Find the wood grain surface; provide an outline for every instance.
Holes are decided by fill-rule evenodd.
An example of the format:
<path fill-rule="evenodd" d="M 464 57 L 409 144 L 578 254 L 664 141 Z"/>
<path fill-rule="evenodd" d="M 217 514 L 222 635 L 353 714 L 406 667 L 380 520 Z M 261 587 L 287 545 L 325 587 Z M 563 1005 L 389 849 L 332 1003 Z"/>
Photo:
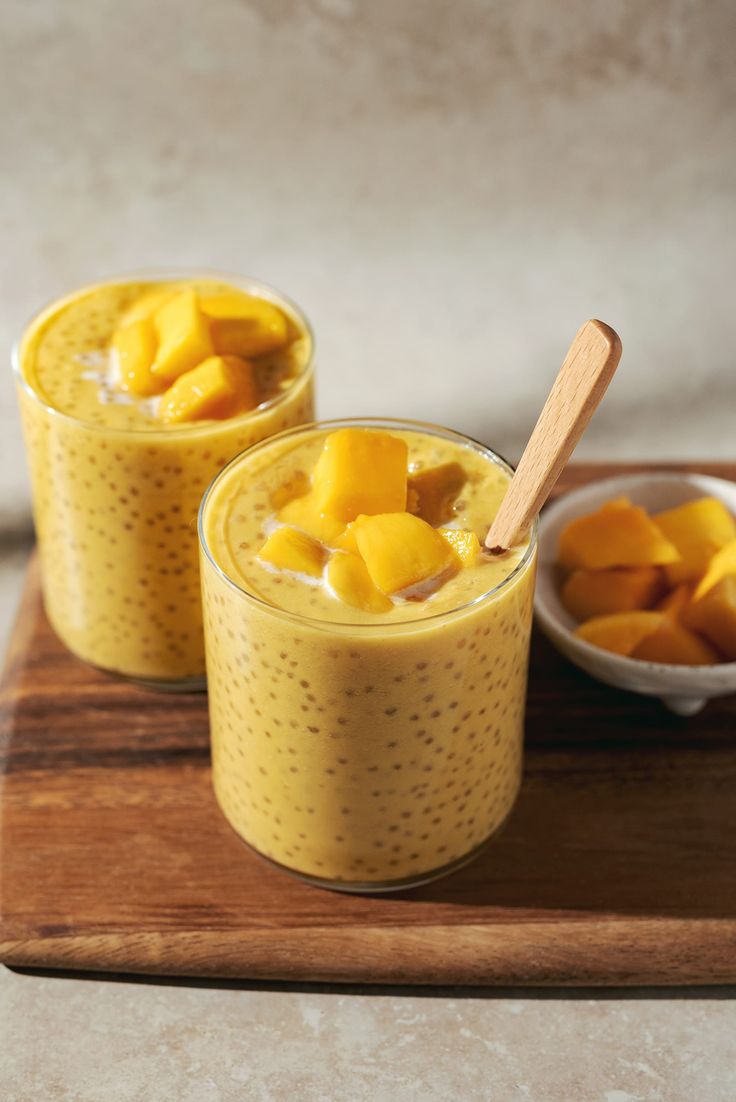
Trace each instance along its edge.
<path fill-rule="evenodd" d="M 392 896 L 370 898 L 329 893 L 303 884 L 260 861 L 232 832 L 214 804 L 209 775 L 206 698 L 155 694 L 98 674 L 70 656 L 54 638 L 41 609 L 36 571 L 32 568 L 10 651 L 2 695 L 0 736 L 3 759 L 0 849 L 1 893 L 0 960 L 16 966 L 266 979 L 427 984 L 676 984 L 736 982 L 736 697 L 715 701 L 693 720 L 671 715 L 656 701 L 606 688 L 569 665 L 540 638 L 534 641 L 529 697 L 525 778 L 518 804 L 506 828 L 473 865 L 440 882 Z M 600 465 L 567 469 L 559 490 L 622 469 Z M 699 464 L 696 469 L 736 478 L 736 465 Z"/>

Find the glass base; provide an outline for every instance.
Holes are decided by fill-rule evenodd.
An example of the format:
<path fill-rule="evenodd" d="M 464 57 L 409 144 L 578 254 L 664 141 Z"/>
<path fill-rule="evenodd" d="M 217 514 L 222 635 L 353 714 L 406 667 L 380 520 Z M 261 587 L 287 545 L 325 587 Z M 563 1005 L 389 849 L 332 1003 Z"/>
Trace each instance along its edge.
<path fill-rule="evenodd" d="M 353 881 L 328 879 L 301 872 L 264 855 L 242 837 L 224 816 L 228 824 L 241 842 L 262 861 L 274 868 L 312 886 L 343 893 L 369 895 L 396 892 L 424 885 L 449 875 L 463 868 L 474 861 L 498 836 L 505 826 L 513 808 L 513 804 L 498 826 L 477 846 L 465 854 L 443 865 L 427 871 L 399 879 L 382 881 Z"/>
<path fill-rule="evenodd" d="M 108 669 L 97 665 L 85 659 L 79 659 L 96 671 L 118 680 L 133 684 L 145 689 L 165 693 L 179 693 L 202 692 L 206 691 L 207 683 L 205 674 L 197 675 L 185 679 L 177 680 L 146 678 L 128 675 L 116 670 Z"/>

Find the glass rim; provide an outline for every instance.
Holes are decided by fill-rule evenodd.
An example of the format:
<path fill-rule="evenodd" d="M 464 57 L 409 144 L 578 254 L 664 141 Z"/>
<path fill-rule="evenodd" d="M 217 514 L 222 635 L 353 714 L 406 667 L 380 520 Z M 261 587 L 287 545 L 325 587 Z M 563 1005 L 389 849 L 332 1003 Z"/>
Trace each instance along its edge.
<path fill-rule="evenodd" d="M 291 394 L 294 387 L 309 380 L 314 374 L 315 338 L 311 323 L 299 305 L 271 284 L 252 277 L 203 268 L 181 268 L 165 269 L 151 268 L 135 270 L 86 284 L 49 301 L 29 318 L 11 349 L 11 369 L 17 385 L 40 407 L 50 416 L 92 432 L 154 439 L 173 436 L 194 436 L 250 421 L 279 407 Z M 89 422 L 58 409 L 48 403 L 24 376 L 21 365 L 23 343 L 34 328 L 45 316 L 64 304 L 96 289 L 134 282 L 161 282 L 187 279 L 213 279 L 245 291 L 252 289 L 264 293 L 264 297 L 278 306 L 282 306 L 298 320 L 309 342 L 308 353 L 304 364 L 287 389 L 254 409 L 221 421 L 206 421 L 150 428 L 113 427 Z"/>
<path fill-rule="evenodd" d="M 536 553 L 538 521 L 535 517 L 530 529 L 528 545 L 522 557 L 510 573 L 490 589 L 458 606 L 425 616 L 418 616 L 407 620 L 366 622 L 336 621 L 311 616 L 281 608 L 245 588 L 229 575 L 215 559 L 204 532 L 204 518 L 209 501 L 218 484 L 232 468 L 247 457 L 283 440 L 303 434 L 345 427 L 385 428 L 421 432 L 455 441 L 482 454 L 511 476 L 514 472 L 514 467 L 490 447 L 471 437 L 431 422 L 397 418 L 373 416 L 369 417 L 339 418 L 310 422 L 287 429 L 252 444 L 230 460 L 212 479 L 203 495 L 198 512 L 197 529 L 200 548 L 207 561 L 219 576 L 230 588 L 262 610 L 295 623 L 338 634 L 348 630 L 367 633 L 388 632 L 395 633 L 459 615 L 498 597 L 500 593 L 530 567 Z"/>

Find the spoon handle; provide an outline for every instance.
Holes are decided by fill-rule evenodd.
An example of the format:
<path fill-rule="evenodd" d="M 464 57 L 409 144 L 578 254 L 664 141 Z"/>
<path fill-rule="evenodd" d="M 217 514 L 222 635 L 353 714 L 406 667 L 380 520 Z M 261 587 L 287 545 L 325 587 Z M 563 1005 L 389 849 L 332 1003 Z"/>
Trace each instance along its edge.
<path fill-rule="evenodd" d="M 591 319 L 581 327 L 569 349 L 485 541 L 487 549 L 498 554 L 520 540 L 545 502 L 604 394 L 620 360 L 621 342 L 615 331 L 603 322 Z"/>

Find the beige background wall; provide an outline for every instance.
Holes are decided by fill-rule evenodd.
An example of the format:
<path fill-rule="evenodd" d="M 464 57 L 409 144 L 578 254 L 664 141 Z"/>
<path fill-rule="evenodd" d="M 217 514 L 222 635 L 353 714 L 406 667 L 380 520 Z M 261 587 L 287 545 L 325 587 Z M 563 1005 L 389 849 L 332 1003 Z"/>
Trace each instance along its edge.
<path fill-rule="evenodd" d="M 294 295 L 311 314 L 318 332 L 321 414 L 391 413 L 443 420 L 516 455 L 564 349 L 580 321 L 597 314 L 619 327 L 626 352 L 619 377 L 583 448 L 593 456 L 714 456 L 734 453 L 735 373 L 736 165 L 736 6 L 729 0 L 590 0 L 491 2 L 487 0 L 156 0 L 6 1 L 2 72 L 0 339 L 6 354 L 25 317 L 43 301 L 79 283 L 142 265 L 205 264 L 261 276 Z M 7 508 L 23 507 L 26 492 L 11 385 L 6 374 L 0 387 L 0 493 Z"/>

